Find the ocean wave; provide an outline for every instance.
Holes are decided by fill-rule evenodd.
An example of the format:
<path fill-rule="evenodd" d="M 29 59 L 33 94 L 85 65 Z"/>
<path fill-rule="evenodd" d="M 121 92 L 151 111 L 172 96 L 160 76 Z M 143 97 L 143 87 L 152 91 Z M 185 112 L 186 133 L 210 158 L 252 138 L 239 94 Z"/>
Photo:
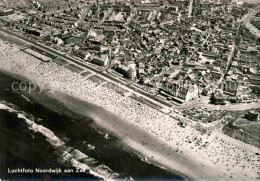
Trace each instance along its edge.
<path fill-rule="evenodd" d="M 105 180 L 115 180 L 115 178 L 119 176 L 119 174 L 114 172 L 108 167 L 104 165 L 98 163 L 95 159 L 90 157 L 78 150 L 67 145 L 55 135 L 52 131 L 45 127 L 37 124 L 31 120 L 26 117 L 28 117 L 28 113 L 17 111 L 13 108 L 13 106 L 8 103 L 8 106 L 3 103 L 0 102 L 0 109 L 2 109 L 6 110 L 10 112 L 14 112 L 18 113 L 17 116 L 19 118 L 25 120 L 29 127 L 29 129 L 35 131 L 33 132 L 38 132 L 45 136 L 47 141 L 59 152 L 61 152 L 61 153 L 57 161 L 64 165 L 68 163 L 72 166 L 82 171 L 87 172 L 96 177 L 101 178 Z M 88 165 L 92 165 L 91 169 Z"/>

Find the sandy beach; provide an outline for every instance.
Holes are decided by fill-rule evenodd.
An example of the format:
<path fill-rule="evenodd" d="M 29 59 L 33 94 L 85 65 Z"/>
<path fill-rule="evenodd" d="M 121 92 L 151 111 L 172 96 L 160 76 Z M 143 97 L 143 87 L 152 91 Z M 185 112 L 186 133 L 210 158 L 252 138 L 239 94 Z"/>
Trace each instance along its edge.
<path fill-rule="evenodd" d="M 53 62 L 45 63 L 19 50 L 18 45 L 12 45 L 0 40 L 0 69 L 8 72 L 14 75 L 19 75 L 37 83 L 40 88 L 47 94 L 55 98 L 73 111 L 92 117 L 98 125 L 114 133 L 122 139 L 122 141 L 152 162 L 159 164 L 168 169 L 174 170 L 195 179 L 214 180 L 255 180 L 260 177 L 259 167 L 260 169 L 259 158 L 255 153 L 260 151 L 260 149 L 246 144 L 232 139 L 216 131 L 209 135 L 201 135 L 191 124 L 183 128 L 177 125 L 178 121 L 169 116 L 135 100 L 117 93 L 106 87 L 99 86 L 85 77 Z"/>

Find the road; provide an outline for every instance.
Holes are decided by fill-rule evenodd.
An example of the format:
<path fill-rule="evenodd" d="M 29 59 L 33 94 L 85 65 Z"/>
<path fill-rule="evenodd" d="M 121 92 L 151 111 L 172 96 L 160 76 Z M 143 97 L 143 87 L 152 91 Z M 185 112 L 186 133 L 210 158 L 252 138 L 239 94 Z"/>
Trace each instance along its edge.
<path fill-rule="evenodd" d="M 131 9 L 131 13 L 129 17 L 127 19 L 127 23 L 126 21 L 125 26 L 129 24 L 134 16 L 136 15 L 137 10 L 133 8 Z"/>
<path fill-rule="evenodd" d="M 228 58 L 227 65 L 226 69 L 222 77 L 219 79 L 217 83 L 214 87 L 212 91 L 213 92 L 215 92 L 216 89 L 220 87 L 219 86 L 224 82 L 222 81 L 226 79 L 225 78 L 229 70 L 232 63 L 233 58 L 235 50 L 235 42 L 233 46 L 232 45 L 231 51 Z"/>
<path fill-rule="evenodd" d="M 232 104 L 226 105 L 216 105 L 208 104 L 204 102 L 200 101 L 195 102 L 191 103 L 184 105 L 173 107 L 173 109 L 179 109 L 179 110 L 195 108 L 205 108 L 219 110 L 227 110 L 232 111 L 243 110 L 247 110 L 255 108 L 260 108 L 260 103 L 251 103 L 245 104 L 247 103 L 242 104 L 238 104 L 230 105 Z"/>
<path fill-rule="evenodd" d="M 20 36 L 1 27 L 0 30 L 4 31 L 4 32 L 9 34 L 13 36 L 21 39 L 29 43 L 40 50 L 49 54 L 55 57 L 60 57 L 60 59 L 64 59 L 63 60 L 75 63 L 75 64 L 88 69 L 100 75 L 109 79 L 114 82 L 119 83 L 123 86 L 121 87 L 127 87 L 127 88 L 140 94 L 145 98 L 151 99 L 169 108 L 173 106 L 174 105 L 166 101 L 148 93 L 142 90 L 127 84 L 113 76 L 109 74 L 104 71 L 96 70 L 96 69 L 77 60 L 71 57 L 67 56 L 52 49 L 35 42 L 24 37 Z"/>
<path fill-rule="evenodd" d="M 223 75 L 219 80 L 216 85 L 213 89 L 212 93 L 213 92 L 215 92 L 215 90 L 223 83 L 223 79 L 224 81 L 227 74 L 230 69 L 231 65 L 232 64 L 234 55 L 236 48 L 237 45 L 236 44 L 234 39 L 233 45 L 232 45 L 230 53 L 228 57 L 227 66 Z M 241 24 L 239 24 L 239 27 L 237 31 L 235 37 L 236 35 L 236 39 L 239 35 L 239 31 Z"/>
<path fill-rule="evenodd" d="M 190 2 L 188 12 L 188 18 L 190 18 L 192 14 L 193 2 L 193 0 L 190 0 Z"/>
<path fill-rule="evenodd" d="M 258 37 L 260 37 L 260 31 L 251 24 L 249 23 L 251 22 L 249 22 L 251 18 L 255 16 L 259 11 L 260 13 L 260 8 L 259 8 L 257 9 L 256 9 L 252 12 L 249 13 L 244 16 L 241 20 L 245 26 L 249 29 L 251 33 Z"/>

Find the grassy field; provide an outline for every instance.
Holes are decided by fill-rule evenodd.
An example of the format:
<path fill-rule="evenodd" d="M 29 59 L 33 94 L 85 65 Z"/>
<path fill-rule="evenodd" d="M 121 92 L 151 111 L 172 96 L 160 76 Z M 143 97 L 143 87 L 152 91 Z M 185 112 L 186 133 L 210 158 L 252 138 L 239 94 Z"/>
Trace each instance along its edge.
<path fill-rule="evenodd" d="M 257 136 L 259 136 L 260 130 L 260 123 L 258 124 L 249 125 L 241 126 L 240 128 L 247 133 Z"/>
<path fill-rule="evenodd" d="M 260 129 L 260 122 L 256 122 L 250 121 L 247 120 L 242 118 L 245 112 L 246 111 L 238 112 L 240 111 L 236 111 L 232 113 L 231 113 L 229 118 L 228 119 L 227 118 L 228 122 L 222 129 L 225 134 L 229 135 L 229 136 L 244 142 L 255 146 L 258 147 L 260 147 L 259 142 L 260 144 L 260 135 L 259 137 Z M 250 125 L 243 125 L 245 124 L 252 124 Z M 238 120 L 237 122 L 235 121 Z"/>
<path fill-rule="evenodd" d="M 238 125 L 250 124 L 255 123 L 255 122 L 247 120 L 243 118 L 239 118 L 237 122 L 234 124 L 236 125 L 240 126 Z"/>

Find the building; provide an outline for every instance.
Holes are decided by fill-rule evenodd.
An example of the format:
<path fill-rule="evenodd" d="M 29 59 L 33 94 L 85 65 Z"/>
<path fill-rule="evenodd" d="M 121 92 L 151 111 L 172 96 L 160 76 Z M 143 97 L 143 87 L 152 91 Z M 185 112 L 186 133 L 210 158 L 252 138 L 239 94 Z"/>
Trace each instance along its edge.
<path fill-rule="evenodd" d="M 194 84 L 195 85 L 183 83 L 178 83 L 167 81 L 166 81 L 162 83 L 161 88 L 164 91 L 172 96 L 176 97 L 184 101 L 188 101 L 197 98 L 199 94 L 198 86 Z"/>
<path fill-rule="evenodd" d="M 218 104 L 222 105 L 225 105 L 223 91 L 220 89 L 216 89 L 215 93 L 211 95 L 211 99 L 210 97 L 211 101 L 211 103 L 213 104 L 220 105 Z"/>
<path fill-rule="evenodd" d="M 249 120 L 250 121 L 259 121 L 260 119 L 260 111 L 252 110 L 250 111 L 246 114 L 245 113 L 245 118 Z"/>
<path fill-rule="evenodd" d="M 249 91 L 247 87 L 246 86 L 242 86 L 240 85 L 237 90 L 236 97 L 242 102 L 247 101 L 249 97 Z"/>
<path fill-rule="evenodd" d="M 128 72 L 132 69 L 131 68 L 125 65 L 118 65 L 119 66 L 115 67 L 115 70 L 119 73 L 123 75 L 124 77 L 128 77 L 129 72 L 128 74 Z"/>
<path fill-rule="evenodd" d="M 131 68 L 127 71 L 127 78 L 133 80 L 136 78 L 136 70 L 135 70 Z"/>
<path fill-rule="evenodd" d="M 260 76 L 255 75 L 251 75 L 250 77 L 250 81 L 252 85 L 256 85 L 259 86 L 260 84 Z"/>
<path fill-rule="evenodd" d="M 101 56 L 96 56 L 92 58 L 91 62 L 98 65 L 103 66 L 107 66 L 108 62 L 108 55 L 104 54 L 99 55 Z"/>
<path fill-rule="evenodd" d="M 169 8 L 171 11 L 178 12 L 179 11 L 179 7 L 174 5 L 170 5 Z"/>
<path fill-rule="evenodd" d="M 236 81 L 231 80 L 227 80 L 223 85 L 223 92 L 226 94 L 234 96 L 236 95 L 238 87 L 238 82 Z"/>
<path fill-rule="evenodd" d="M 35 28 L 28 27 L 24 27 L 24 31 L 29 34 L 32 35 L 39 37 L 43 36 L 44 35 L 43 31 L 40 30 Z"/>
<path fill-rule="evenodd" d="M 220 56 L 219 55 L 213 52 L 206 52 L 208 53 L 203 53 L 203 56 L 208 57 L 206 58 L 216 59 Z"/>

